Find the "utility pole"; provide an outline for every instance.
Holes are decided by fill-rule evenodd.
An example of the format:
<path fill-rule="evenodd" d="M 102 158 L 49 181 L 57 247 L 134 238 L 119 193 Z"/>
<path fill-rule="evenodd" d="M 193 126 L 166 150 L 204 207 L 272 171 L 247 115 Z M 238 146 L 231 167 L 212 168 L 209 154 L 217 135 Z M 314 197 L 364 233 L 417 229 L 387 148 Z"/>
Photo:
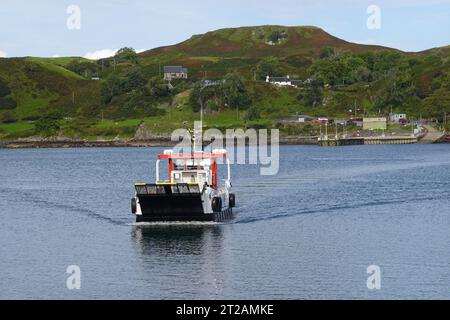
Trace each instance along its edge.
<path fill-rule="evenodd" d="M 445 111 L 444 113 L 444 129 L 446 127 L 447 121 L 447 115 Z"/>
<path fill-rule="evenodd" d="M 443 126 L 443 132 L 446 133 L 447 121 L 447 114 L 444 110 Z"/>

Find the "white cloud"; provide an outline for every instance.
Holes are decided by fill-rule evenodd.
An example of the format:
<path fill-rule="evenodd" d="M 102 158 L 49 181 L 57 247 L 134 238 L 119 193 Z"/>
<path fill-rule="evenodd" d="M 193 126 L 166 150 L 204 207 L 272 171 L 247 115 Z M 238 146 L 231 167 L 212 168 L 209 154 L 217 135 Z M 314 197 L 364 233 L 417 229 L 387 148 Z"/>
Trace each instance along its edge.
<path fill-rule="evenodd" d="M 1 50 L 0 51 L 0 58 L 6 58 L 7 57 L 7 53 Z"/>
<path fill-rule="evenodd" d="M 52 54 L 52 58 L 58 58 L 62 57 L 58 54 L 54 54 L 53 56 Z"/>
<path fill-rule="evenodd" d="M 84 59 L 85 58 L 93 60 L 97 60 L 114 56 L 118 50 L 116 49 L 103 49 L 92 52 L 89 52 L 84 55 Z"/>
<path fill-rule="evenodd" d="M 372 39 L 367 39 L 363 40 L 351 41 L 354 43 L 362 44 L 367 45 L 375 45 L 377 44 L 376 40 Z"/>
<path fill-rule="evenodd" d="M 84 55 L 84 59 L 85 58 L 92 60 L 97 60 L 114 56 L 117 53 L 118 49 L 103 49 L 92 52 L 89 52 Z M 135 53 L 141 53 L 148 50 L 149 49 L 140 49 L 135 51 L 137 52 Z"/>

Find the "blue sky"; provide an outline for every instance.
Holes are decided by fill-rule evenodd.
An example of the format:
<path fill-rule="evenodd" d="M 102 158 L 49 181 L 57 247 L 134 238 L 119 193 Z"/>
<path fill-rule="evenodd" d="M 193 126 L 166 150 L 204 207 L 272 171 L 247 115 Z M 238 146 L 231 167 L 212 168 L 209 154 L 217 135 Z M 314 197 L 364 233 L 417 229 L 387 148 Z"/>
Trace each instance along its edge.
<path fill-rule="evenodd" d="M 311 0 L 189 0 L 70 0 L 42 0 L 38 1 L 20 0 L 1 0 L 0 11 L 0 56 L 76 56 L 99 57 L 111 54 L 116 49 L 127 46 L 140 50 L 181 42 L 191 36 L 220 28 L 269 24 L 286 25 L 312 25 L 321 27 L 333 35 L 352 42 L 386 45 L 408 51 L 418 51 L 439 46 L 450 45 L 450 0 Z M 377 5 L 381 11 L 381 30 L 371 30 L 367 28 L 366 22 L 369 17 L 367 11 L 368 5 Z M 66 9 L 71 5 L 79 6 L 81 12 L 80 29 L 68 30 L 67 23 L 69 16 Z"/>

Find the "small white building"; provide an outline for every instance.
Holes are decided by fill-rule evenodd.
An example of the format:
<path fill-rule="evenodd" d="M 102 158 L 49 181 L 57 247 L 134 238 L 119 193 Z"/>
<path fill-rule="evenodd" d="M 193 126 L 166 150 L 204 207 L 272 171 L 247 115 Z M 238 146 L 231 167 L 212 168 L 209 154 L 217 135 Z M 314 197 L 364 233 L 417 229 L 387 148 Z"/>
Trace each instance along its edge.
<path fill-rule="evenodd" d="M 299 115 L 298 118 L 298 122 L 301 123 L 305 123 L 313 121 L 315 118 L 305 115 Z"/>
<path fill-rule="evenodd" d="M 390 117 L 390 121 L 395 123 L 399 123 L 405 121 L 407 121 L 407 115 L 405 114 L 391 114 Z"/>
<path fill-rule="evenodd" d="M 267 76 L 266 78 L 266 82 L 274 85 L 281 86 L 288 86 L 297 87 L 302 84 L 302 81 L 300 80 L 296 80 L 290 79 L 290 77 L 289 75 L 285 77 L 273 77 Z"/>

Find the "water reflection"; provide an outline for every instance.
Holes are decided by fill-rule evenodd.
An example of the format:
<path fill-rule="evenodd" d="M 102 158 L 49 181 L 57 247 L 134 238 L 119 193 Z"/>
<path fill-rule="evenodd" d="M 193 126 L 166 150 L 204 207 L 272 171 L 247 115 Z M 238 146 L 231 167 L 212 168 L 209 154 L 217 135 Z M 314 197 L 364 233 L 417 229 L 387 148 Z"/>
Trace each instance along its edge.
<path fill-rule="evenodd" d="M 160 256 L 183 255 L 203 255 L 208 253 L 215 254 L 221 250 L 223 239 L 223 231 L 221 225 L 197 225 L 181 224 L 179 225 L 138 225 L 134 227 L 132 235 L 138 249 L 142 255 L 156 255 Z"/>
<path fill-rule="evenodd" d="M 225 244 L 227 236 L 233 225 L 138 225 L 133 227 L 132 236 L 140 263 L 140 277 L 142 281 L 148 283 L 150 288 L 148 294 L 163 298 L 198 298 L 211 299 L 223 297 L 230 281 L 230 265 L 233 265 L 231 255 Z"/>

